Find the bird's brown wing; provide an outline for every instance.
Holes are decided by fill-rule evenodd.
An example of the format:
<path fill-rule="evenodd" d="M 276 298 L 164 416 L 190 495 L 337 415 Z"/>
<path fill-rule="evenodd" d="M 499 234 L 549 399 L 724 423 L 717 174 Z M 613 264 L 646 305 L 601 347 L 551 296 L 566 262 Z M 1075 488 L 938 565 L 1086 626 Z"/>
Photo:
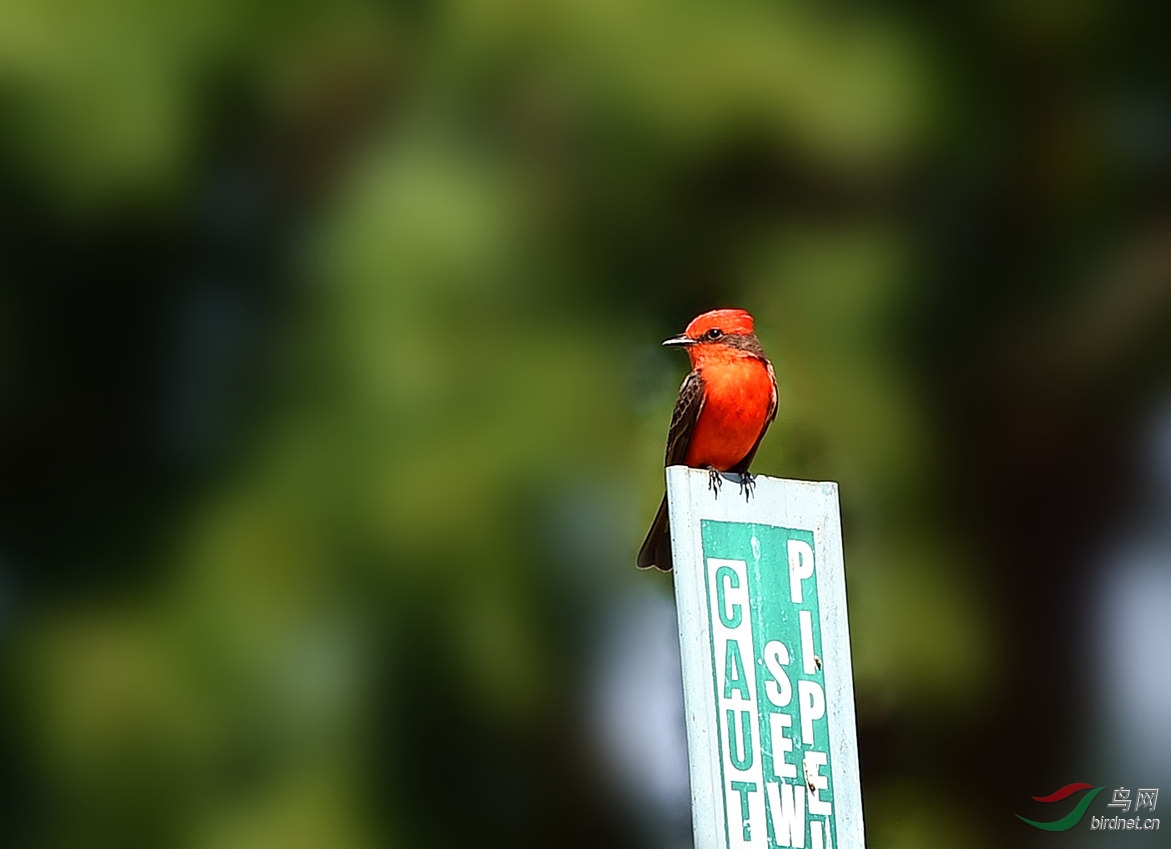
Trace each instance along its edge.
<path fill-rule="evenodd" d="M 703 405 L 705 396 L 703 379 L 698 371 L 693 370 L 687 376 L 681 386 L 668 432 L 665 460 L 666 466 L 683 464 Z"/>
<path fill-rule="evenodd" d="M 779 406 L 778 397 L 778 389 L 774 372 L 771 363 L 765 360 L 772 383 L 772 394 L 769 412 L 761 431 L 755 443 L 743 459 L 728 471 L 736 473 L 747 473 L 750 465 L 771 423 L 775 420 Z"/>
<path fill-rule="evenodd" d="M 668 435 L 665 462 L 666 466 L 683 464 L 697 422 L 704 403 L 704 384 L 698 372 L 693 370 L 685 379 L 681 387 L 673 413 Z M 671 571 L 672 564 L 667 504 L 664 496 L 652 525 L 639 551 L 636 563 L 641 568 L 657 568 L 663 571 Z"/>

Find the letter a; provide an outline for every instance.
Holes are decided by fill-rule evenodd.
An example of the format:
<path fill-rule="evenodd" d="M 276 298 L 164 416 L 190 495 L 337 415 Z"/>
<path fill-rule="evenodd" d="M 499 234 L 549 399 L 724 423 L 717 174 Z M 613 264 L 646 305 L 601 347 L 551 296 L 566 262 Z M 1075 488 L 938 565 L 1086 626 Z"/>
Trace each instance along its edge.
<path fill-rule="evenodd" d="M 724 699 L 731 699 L 734 690 L 742 700 L 748 701 L 751 697 L 738 641 L 730 638 L 727 643 L 726 657 Z"/>

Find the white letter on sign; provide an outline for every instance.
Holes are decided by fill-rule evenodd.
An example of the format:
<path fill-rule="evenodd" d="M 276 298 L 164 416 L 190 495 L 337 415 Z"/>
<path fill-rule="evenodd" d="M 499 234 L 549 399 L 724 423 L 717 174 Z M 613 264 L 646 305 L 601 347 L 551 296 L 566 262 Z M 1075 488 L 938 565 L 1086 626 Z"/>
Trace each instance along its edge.
<path fill-rule="evenodd" d="M 813 820 L 810 822 L 811 838 L 811 849 L 833 849 L 831 837 L 828 828 L 828 820 L 825 824 L 824 843 L 822 839 L 823 831 L 823 824 L 821 820 Z"/>
<path fill-rule="evenodd" d="M 800 610 L 798 614 L 803 667 L 805 674 L 810 675 L 815 674 L 817 670 L 814 647 L 812 619 L 812 611 Z"/>
<path fill-rule="evenodd" d="M 790 681 L 783 667 L 789 663 L 790 659 L 787 647 L 779 641 L 766 642 L 763 653 L 764 665 L 775 681 L 766 681 L 764 686 L 765 692 L 771 703 L 777 707 L 785 707 L 790 703 L 792 696 L 792 689 Z"/>
<path fill-rule="evenodd" d="M 769 713 L 770 733 L 772 746 L 773 766 L 774 774 L 782 778 L 796 778 L 796 765 L 787 761 L 785 755 L 793 750 L 793 742 L 785 733 L 785 729 L 790 728 L 792 723 L 792 717 L 788 714 L 780 712 Z"/>
<path fill-rule="evenodd" d="M 813 745 L 814 741 L 813 722 L 825 716 L 825 703 L 824 694 L 820 685 L 813 681 L 801 680 L 798 683 L 798 692 L 802 732 L 802 741 L 805 746 Z"/>
<path fill-rule="evenodd" d="M 810 791 L 808 808 L 811 815 L 831 816 L 832 812 L 832 804 L 819 798 L 820 791 L 828 790 L 828 778 L 821 773 L 821 768 L 827 765 L 827 754 L 823 752 L 810 751 L 805 753 L 803 763 L 803 769 L 807 785 L 811 785 L 814 789 Z"/>
<path fill-rule="evenodd" d="M 806 820 L 805 813 L 805 787 L 801 785 L 796 786 L 783 782 L 769 782 L 766 786 L 766 790 L 775 839 L 778 846 L 802 849 L 805 845 Z"/>
<path fill-rule="evenodd" d="M 803 597 L 801 581 L 812 576 L 814 567 L 812 548 L 804 541 L 790 539 L 787 544 L 788 560 L 790 575 L 791 600 L 795 604 L 802 604 Z"/>

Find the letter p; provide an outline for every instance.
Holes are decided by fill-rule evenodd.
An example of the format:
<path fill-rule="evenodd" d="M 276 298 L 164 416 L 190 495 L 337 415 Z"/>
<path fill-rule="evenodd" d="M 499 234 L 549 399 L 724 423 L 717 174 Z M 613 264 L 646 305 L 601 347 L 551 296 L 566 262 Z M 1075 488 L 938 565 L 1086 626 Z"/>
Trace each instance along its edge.
<path fill-rule="evenodd" d="M 804 541 L 790 539 L 787 544 L 787 549 L 790 580 L 791 599 L 794 604 L 801 604 L 803 599 L 802 581 L 812 576 L 814 567 L 813 552 L 811 546 Z"/>

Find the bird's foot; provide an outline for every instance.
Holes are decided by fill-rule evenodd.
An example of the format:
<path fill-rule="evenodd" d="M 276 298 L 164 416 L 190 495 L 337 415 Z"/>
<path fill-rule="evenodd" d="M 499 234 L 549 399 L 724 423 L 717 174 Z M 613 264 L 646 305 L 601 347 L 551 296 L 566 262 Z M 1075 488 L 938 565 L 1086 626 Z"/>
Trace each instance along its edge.
<path fill-rule="evenodd" d="M 717 498 L 723 481 L 721 473 L 714 466 L 708 465 L 706 467 L 709 475 L 709 482 L 708 489 L 714 493 Z"/>
<path fill-rule="evenodd" d="M 755 485 L 755 476 L 746 471 L 740 473 L 740 479 L 739 484 L 740 488 L 740 492 L 745 498 L 746 502 L 750 500 L 754 493 Z"/>

